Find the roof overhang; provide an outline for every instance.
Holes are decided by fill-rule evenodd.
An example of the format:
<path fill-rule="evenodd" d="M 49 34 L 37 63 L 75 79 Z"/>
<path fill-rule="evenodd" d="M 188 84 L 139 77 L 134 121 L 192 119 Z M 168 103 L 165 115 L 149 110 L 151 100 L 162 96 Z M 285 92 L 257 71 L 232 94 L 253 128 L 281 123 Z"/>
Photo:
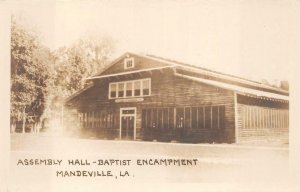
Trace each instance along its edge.
<path fill-rule="evenodd" d="M 137 73 L 150 71 L 157 70 L 161 70 L 167 68 L 172 68 L 175 66 L 164 66 L 160 67 L 150 68 L 144 69 L 131 71 L 119 73 L 110 74 L 106 75 L 95 76 L 93 77 L 86 78 L 86 80 L 99 79 L 110 77 L 120 76 L 125 75 Z"/>
<path fill-rule="evenodd" d="M 174 61 L 170 61 L 163 59 L 158 58 L 151 56 L 139 54 L 134 54 L 136 55 L 153 60 L 164 63 L 174 66 L 179 69 L 182 69 L 191 71 L 199 73 L 205 75 L 207 75 L 215 77 L 222 79 L 228 80 L 235 81 L 249 85 L 277 91 L 280 92 L 288 94 L 288 91 L 287 91 L 277 88 L 254 81 L 232 75 L 225 74 L 218 72 L 195 66 L 185 64 Z"/>
<path fill-rule="evenodd" d="M 217 87 L 228 90 L 231 90 L 239 94 L 248 96 L 253 97 L 258 97 L 262 99 L 270 100 L 274 99 L 277 100 L 284 102 L 288 102 L 289 101 L 289 97 L 287 96 L 274 93 L 266 92 L 264 91 L 247 88 L 240 86 L 229 84 L 217 81 L 200 78 L 185 75 L 175 72 L 175 76 L 176 76 L 199 82 Z"/>
<path fill-rule="evenodd" d="M 64 102 L 65 104 L 82 93 L 83 92 L 90 88 L 95 84 L 92 83 L 83 88 L 79 90 L 64 100 Z"/>

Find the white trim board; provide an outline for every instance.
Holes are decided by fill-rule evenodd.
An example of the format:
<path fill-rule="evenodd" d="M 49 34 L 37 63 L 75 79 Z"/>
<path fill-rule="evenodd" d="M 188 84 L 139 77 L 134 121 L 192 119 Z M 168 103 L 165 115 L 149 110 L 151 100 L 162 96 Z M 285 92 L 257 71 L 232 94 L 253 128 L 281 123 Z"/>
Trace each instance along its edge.
<path fill-rule="evenodd" d="M 162 69 L 167 68 L 173 68 L 173 66 L 164 66 L 162 67 L 158 67 L 145 69 L 132 71 L 125 72 L 112 74 L 106 75 L 98 76 L 87 78 L 86 78 L 87 80 L 94 79 L 99 79 L 103 78 L 116 76 L 123 75 L 132 74 L 136 73 L 149 71 Z"/>
<path fill-rule="evenodd" d="M 265 97 L 277 99 L 282 100 L 289 101 L 289 97 L 287 96 L 274 93 L 265 92 L 265 91 L 256 90 L 239 86 L 215 81 L 199 78 L 189 76 L 180 74 L 179 73 L 175 73 L 175 76 L 177 76 L 188 79 L 203 83 L 214 86 L 229 90 L 235 91 L 238 93 L 244 94 L 244 93 L 257 96 L 260 97 Z"/>

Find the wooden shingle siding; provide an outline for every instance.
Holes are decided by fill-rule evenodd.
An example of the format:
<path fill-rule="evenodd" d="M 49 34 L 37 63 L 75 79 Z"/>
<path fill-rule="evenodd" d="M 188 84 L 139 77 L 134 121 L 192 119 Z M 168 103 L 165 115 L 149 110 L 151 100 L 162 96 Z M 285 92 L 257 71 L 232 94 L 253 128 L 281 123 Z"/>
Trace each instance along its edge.
<path fill-rule="evenodd" d="M 87 87 L 67 101 L 67 105 L 77 109 L 78 113 L 77 117 L 81 127 L 92 130 L 106 138 L 112 139 L 120 137 L 120 108 L 134 108 L 136 114 L 132 115 L 135 119 L 135 140 L 148 140 L 190 142 L 223 142 L 227 143 L 253 141 L 277 141 L 288 142 L 288 115 L 289 104 L 288 99 L 269 98 L 267 94 L 260 95 L 252 92 L 242 92 L 243 89 L 233 91 L 214 84 L 204 84 L 209 81 L 197 81 L 194 77 L 211 80 L 247 88 L 285 95 L 289 94 L 280 90 L 257 85 L 238 78 L 233 79 L 222 76 L 214 76 L 206 72 L 201 73 L 192 69 L 165 63 L 160 60 L 154 60 L 147 57 L 141 57 L 129 53 L 128 58 L 134 57 L 134 67 L 124 69 L 124 58 L 121 58 L 96 77 L 88 79 L 93 82 L 93 86 Z M 119 98 L 109 99 L 109 84 L 118 85 L 115 89 L 116 93 L 122 93 L 122 89 L 117 91 L 124 84 L 124 90 L 131 81 L 133 88 L 136 84 L 132 82 L 140 82 L 141 88 L 144 85 L 142 79 L 151 79 L 151 85 L 145 83 L 147 92 L 146 96 L 136 96 L 140 94 L 130 94 L 125 98 L 123 94 L 112 96 Z M 196 114 L 202 120 L 192 121 Z M 149 119 L 156 121 L 154 125 L 149 125 Z M 151 114 L 145 111 L 152 109 Z M 163 118 L 168 118 L 167 124 Z M 153 130 L 148 128 L 153 126 Z M 198 125 L 200 121 L 202 125 Z"/>
<path fill-rule="evenodd" d="M 289 138 L 288 134 L 289 130 L 288 115 L 289 111 L 286 109 L 282 109 L 266 107 L 256 106 L 251 106 L 242 104 L 238 104 L 238 136 L 240 142 L 249 142 L 249 141 L 253 142 L 260 141 L 269 142 L 288 143 L 288 138 Z"/>
<path fill-rule="evenodd" d="M 200 73 L 190 71 L 183 68 L 179 69 L 177 69 L 177 72 L 181 74 L 186 75 L 193 77 L 195 77 L 212 80 L 219 81 L 219 82 L 231 84 L 241 86 L 258 90 L 272 92 L 272 93 L 276 93 L 283 94 L 282 91 L 277 90 L 273 90 L 268 88 L 259 87 L 258 85 L 252 85 L 244 83 L 238 81 L 230 80 L 213 76 L 212 75 L 204 74 L 198 74 Z M 284 95 L 288 95 L 288 93 L 284 93 Z M 255 82 L 255 83 L 260 84 L 260 83 Z"/>
<path fill-rule="evenodd" d="M 137 107 L 136 126 L 136 133 L 137 139 L 143 139 L 144 134 L 142 132 L 142 109 L 147 108 L 178 107 L 196 107 L 218 105 L 225 105 L 225 120 L 224 118 L 225 126 L 223 131 L 224 137 L 224 142 L 234 142 L 234 127 L 233 92 L 203 84 L 189 80 L 174 76 L 174 71 L 170 69 L 165 69 L 161 70 L 148 72 L 141 74 L 128 75 L 95 81 L 95 85 L 71 102 L 78 107 L 80 111 L 95 111 L 108 108 L 112 108 L 116 111 L 124 107 Z M 128 80 L 140 79 L 141 78 L 151 78 L 151 96 L 147 96 L 143 97 L 144 101 L 140 102 L 116 103 L 114 99 L 108 99 L 108 86 L 110 82 L 114 82 Z M 191 129 L 186 133 L 195 137 L 209 137 L 209 130 L 197 130 Z M 120 128 L 118 120 L 116 124 L 116 129 Z"/>
<path fill-rule="evenodd" d="M 134 57 L 134 68 L 124 69 L 124 59 L 122 59 L 118 62 L 112 66 L 110 67 L 102 73 L 100 74 L 102 75 L 106 75 L 119 73 L 132 71 L 145 69 L 150 68 L 160 67 L 167 66 L 166 64 L 148 59 L 139 57 L 135 57 L 137 56 L 131 54 L 129 57 Z"/>

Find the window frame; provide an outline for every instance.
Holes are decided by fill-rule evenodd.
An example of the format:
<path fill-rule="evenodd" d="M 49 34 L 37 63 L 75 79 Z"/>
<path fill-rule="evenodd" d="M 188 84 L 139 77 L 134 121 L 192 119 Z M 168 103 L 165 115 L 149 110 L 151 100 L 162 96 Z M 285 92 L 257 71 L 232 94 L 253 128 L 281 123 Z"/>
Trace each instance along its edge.
<path fill-rule="evenodd" d="M 128 57 L 130 58 L 125 58 L 124 61 L 124 69 L 129 69 L 134 68 L 135 64 L 134 63 L 134 57 Z M 127 62 L 130 61 L 132 62 L 132 64 L 129 68 L 127 65 Z"/>
<path fill-rule="evenodd" d="M 108 98 L 111 99 L 119 99 L 130 98 L 147 97 L 151 96 L 151 78 L 144 78 L 142 79 L 132 80 L 124 81 L 114 82 L 110 82 L 108 88 Z M 149 81 L 149 93 L 148 95 L 144 95 L 143 92 L 143 81 L 144 81 L 147 80 Z M 140 95 L 136 96 L 134 92 L 134 82 L 136 82 L 139 81 L 140 83 Z M 127 83 L 132 83 L 132 96 L 128 96 L 126 95 L 127 87 L 126 88 Z M 119 84 L 120 84 L 123 83 L 124 85 L 124 95 L 123 97 L 119 97 L 118 93 L 119 91 Z M 112 84 L 115 84 L 116 86 L 116 97 L 111 97 L 111 90 Z"/>
<path fill-rule="evenodd" d="M 109 91 L 108 95 L 109 93 L 109 98 L 112 99 L 118 98 L 118 91 L 117 93 L 118 89 L 118 84 L 116 83 L 109 83 Z M 112 85 L 115 85 L 115 97 L 111 97 L 111 91 Z"/>

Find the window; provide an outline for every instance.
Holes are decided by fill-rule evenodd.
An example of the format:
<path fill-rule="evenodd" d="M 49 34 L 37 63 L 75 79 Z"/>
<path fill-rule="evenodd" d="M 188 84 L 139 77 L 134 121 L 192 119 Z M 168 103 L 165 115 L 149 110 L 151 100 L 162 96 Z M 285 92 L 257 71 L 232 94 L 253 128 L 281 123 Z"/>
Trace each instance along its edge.
<path fill-rule="evenodd" d="M 147 79 L 142 81 L 143 85 L 142 88 L 143 86 L 143 95 L 150 95 L 150 79 Z"/>
<path fill-rule="evenodd" d="M 110 98 L 115 98 L 118 96 L 116 95 L 117 91 L 116 93 L 117 88 L 117 84 L 113 83 L 114 84 L 110 84 Z"/>
<path fill-rule="evenodd" d="M 118 83 L 118 97 L 124 97 L 125 96 L 124 93 L 124 83 Z"/>
<path fill-rule="evenodd" d="M 133 94 L 132 95 L 133 91 L 133 83 L 131 82 L 127 82 L 126 85 L 126 97 L 131 97 Z"/>
<path fill-rule="evenodd" d="M 146 110 L 147 112 L 146 116 L 147 114 L 147 119 L 146 122 L 147 120 L 146 125 L 147 129 L 151 129 L 152 127 L 152 109 L 148 109 Z"/>
<path fill-rule="evenodd" d="M 124 61 L 124 68 L 127 69 L 135 67 L 134 66 L 134 58 L 125 58 Z"/>
<path fill-rule="evenodd" d="M 185 113 L 184 117 L 185 119 L 184 128 L 188 129 L 191 128 L 191 109 L 192 108 L 188 107 L 184 109 Z"/>
<path fill-rule="evenodd" d="M 264 108 L 260 107 L 248 106 L 243 106 L 242 109 L 242 116 L 241 114 L 242 122 L 242 128 L 249 129 L 258 129 L 283 128 L 288 128 L 288 110 L 282 109 Z M 223 108 L 220 112 L 221 113 L 225 113 Z"/>
<path fill-rule="evenodd" d="M 158 117 L 157 110 L 155 107 L 153 110 L 152 108 L 152 128 L 157 128 Z"/>
<path fill-rule="evenodd" d="M 206 129 L 210 129 L 212 124 L 212 113 L 211 106 L 207 106 L 204 111 L 205 113 L 204 112 L 205 119 L 204 117 L 205 121 L 205 127 Z"/>
<path fill-rule="evenodd" d="M 165 129 L 169 128 L 169 109 L 168 108 L 164 108 L 163 111 L 163 118 L 162 116 L 163 121 L 163 125 L 162 125 L 164 129 L 165 127 Z"/>
<path fill-rule="evenodd" d="M 147 111 L 148 110 L 144 109 L 142 111 L 142 128 L 143 130 L 147 128 Z"/>
<path fill-rule="evenodd" d="M 168 129 L 193 129 L 195 130 L 200 129 L 204 129 L 208 130 L 213 128 L 214 129 L 225 129 L 225 106 L 220 105 L 218 106 L 210 106 L 194 107 L 190 107 L 158 108 L 150 108 L 142 110 L 142 125 L 145 130 L 156 129 L 161 129 L 159 130 L 166 129 L 163 131 L 168 131 Z"/>
<path fill-rule="evenodd" d="M 212 128 L 214 129 L 218 129 L 219 127 L 219 107 L 217 106 L 213 106 L 212 109 Z"/>
<path fill-rule="evenodd" d="M 158 129 L 163 129 L 163 110 L 162 109 L 158 109 L 157 113 L 158 117 L 158 123 L 157 121 Z"/>
<path fill-rule="evenodd" d="M 109 97 L 110 99 L 119 98 L 128 98 L 132 97 L 149 96 L 151 95 L 151 79 L 139 79 L 141 80 L 137 80 L 118 82 L 114 82 L 109 84 Z"/>
<path fill-rule="evenodd" d="M 123 109 L 122 112 L 123 115 L 130 114 L 135 114 L 135 110 L 133 109 Z"/>
<path fill-rule="evenodd" d="M 175 123 L 174 125 L 175 121 L 174 118 L 175 114 L 174 116 L 175 110 L 174 108 L 169 108 L 169 127 L 170 129 L 174 129 L 175 127 Z"/>
<path fill-rule="evenodd" d="M 204 129 L 205 127 L 205 121 L 204 117 L 205 119 L 204 111 L 204 107 L 199 107 L 198 110 L 198 128 L 200 129 Z"/>
<path fill-rule="evenodd" d="M 135 81 L 134 84 L 134 96 L 140 96 L 141 94 L 141 82 L 139 81 Z"/>
<path fill-rule="evenodd" d="M 184 128 L 184 108 L 176 108 L 176 128 Z"/>
<path fill-rule="evenodd" d="M 197 108 L 196 107 L 192 107 L 191 109 L 192 115 L 191 114 L 192 120 L 191 119 L 192 125 L 192 129 L 197 129 L 198 127 L 198 123 L 197 112 Z"/>

